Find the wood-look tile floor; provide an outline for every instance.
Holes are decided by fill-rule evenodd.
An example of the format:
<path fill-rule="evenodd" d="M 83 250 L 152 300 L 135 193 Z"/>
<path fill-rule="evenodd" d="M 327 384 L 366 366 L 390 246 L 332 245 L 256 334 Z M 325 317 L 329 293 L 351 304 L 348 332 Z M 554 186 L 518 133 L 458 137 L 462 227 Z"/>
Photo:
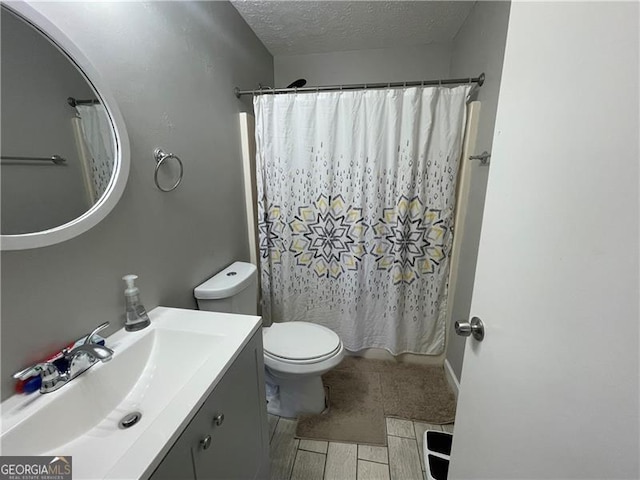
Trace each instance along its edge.
<path fill-rule="evenodd" d="M 422 446 L 424 431 L 430 429 L 453 433 L 453 425 L 434 425 L 393 418 L 386 418 L 388 447 L 310 440 L 300 440 L 295 438 L 296 420 L 269 415 L 270 438 L 271 480 L 425 480 Z"/>

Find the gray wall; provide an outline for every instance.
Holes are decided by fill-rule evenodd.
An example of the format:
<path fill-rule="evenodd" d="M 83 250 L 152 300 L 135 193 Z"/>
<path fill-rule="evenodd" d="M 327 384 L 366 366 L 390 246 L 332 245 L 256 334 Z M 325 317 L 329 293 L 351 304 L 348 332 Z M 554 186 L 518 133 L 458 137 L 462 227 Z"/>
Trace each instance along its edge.
<path fill-rule="evenodd" d="M 82 177 L 82 170 L 74 138 L 71 121 L 76 111 L 66 103 L 67 97 L 95 98 L 94 92 L 75 67 L 57 48 L 30 26 L 3 8 L 1 16 L 1 115 L 2 155 L 48 157 L 56 153 L 68 160 L 66 166 L 57 166 L 51 163 L 12 162 L 1 167 L 1 231 L 5 234 L 16 234 L 45 230 L 68 222 L 84 213 L 91 206 Z"/>
<path fill-rule="evenodd" d="M 444 78 L 448 76 L 452 44 L 445 43 L 411 47 L 349 51 L 287 56 L 278 55 L 274 56 L 275 81 L 277 87 L 284 87 L 299 78 L 306 78 L 309 86 L 356 83 L 390 82 Z"/>
<path fill-rule="evenodd" d="M 51 247 L 2 253 L 2 397 L 11 394 L 11 372 L 69 342 L 104 321 L 112 322 L 111 332 L 123 325 L 123 274 L 137 273 L 143 301 L 149 310 L 157 305 L 196 308 L 191 290 L 207 277 L 234 261 L 249 259 L 243 198 L 238 111 L 250 109 L 250 102 L 236 100 L 232 88 L 273 83 L 273 58 L 228 2 L 183 3 L 179 2 L 85 3 L 42 3 L 37 6 L 83 50 L 110 87 L 126 121 L 131 143 L 131 171 L 127 187 L 118 205 L 100 224 L 79 237 Z M 153 184 L 153 149 L 160 146 L 179 155 L 185 164 L 184 182 L 172 193 L 160 193 Z"/>
<path fill-rule="evenodd" d="M 477 95 L 477 100 L 481 101 L 481 106 L 476 147 L 476 154 L 485 151 L 491 152 L 508 22 L 510 2 L 502 1 L 481 1 L 476 4 L 454 40 L 451 62 L 451 76 L 456 77 L 485 72 L 487 79 Z M 469 202 L 466 218 L 464 220 L 464 237 L 461 247 L 461 254 L 457 274 L 458 281 L 455 294 L 449 301 L 453 302 L 451 323 L 446 356 L 456 376 L 460 379 L 464 352 L 465 338 L 454 335 L 453 324 L 456 320 L 463 320 L 469 318 L 480 234 L 489 167 L 480 166 L 479 162 L 472 162 Z"/>

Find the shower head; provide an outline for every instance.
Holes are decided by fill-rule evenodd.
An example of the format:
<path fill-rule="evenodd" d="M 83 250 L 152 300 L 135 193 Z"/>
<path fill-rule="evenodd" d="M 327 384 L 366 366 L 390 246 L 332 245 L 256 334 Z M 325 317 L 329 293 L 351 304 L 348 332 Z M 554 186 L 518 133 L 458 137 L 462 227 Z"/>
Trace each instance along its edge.
<path fill-rule="evenodd" d="M 297 79 L 286 87 L 287 88 L 300 88 L 306 85 L 307 82 L 306 79 Z"/>

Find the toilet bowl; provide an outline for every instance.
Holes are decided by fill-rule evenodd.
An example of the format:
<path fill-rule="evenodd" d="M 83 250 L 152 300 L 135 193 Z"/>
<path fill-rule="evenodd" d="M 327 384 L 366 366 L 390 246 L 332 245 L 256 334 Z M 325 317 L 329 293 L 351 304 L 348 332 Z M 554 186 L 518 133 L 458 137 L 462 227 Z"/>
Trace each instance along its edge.
<path fill-rule="evenodd" d="M 276 323 L 262 329 L 263 338 L 265 373 L 269 414 L 293 418 L 303 413 L 320 413 L 326 408 L 327 402 L 321 376 L 339 364 L 344 356 L 344 347 L 337 334 L 324 326 L 302 321 Z M 194 294 L 200 310 L 257 315 L 257 269 L 253 264 L 236 262 L 194 289 Z"/>
<path fill-rule="evenodd" d="M 321 376 L 339 364 L 344 356 L 344 348 L 337 334 L 325 327 L 307 322 L 287 322 L 285 323 L 274 323 L 271 327 L 263 328 L 264 359 L 266 370 L 268 401 L 268 411 L 273 414 L 286 417 L 295 417 L 302 413 L 321 413 L 327 406 Z"/>

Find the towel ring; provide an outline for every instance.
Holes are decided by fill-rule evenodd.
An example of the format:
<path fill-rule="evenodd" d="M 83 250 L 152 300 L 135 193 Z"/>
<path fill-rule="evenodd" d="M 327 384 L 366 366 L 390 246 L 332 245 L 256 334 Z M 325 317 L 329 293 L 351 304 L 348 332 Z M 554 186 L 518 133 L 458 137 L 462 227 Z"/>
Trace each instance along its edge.
<path fill-rule="evenodd" d="M 154 182 L 158 189 L 164 192 L 170 192 L 178 187 L 182 180 L 184 171 L 183 164 L 179 157 L 172 153 L 165 153 L 161 148 L 156 148 L 154 151 L 154 156 L 156 163 L 154 174 Z M 179 177 L 173 186 L 167 189 L 160 186 L 158 179 L 158 173 L 160 168 L 164 161 L 169 159 L 174 159 L 178 162 L 180 169 Z"/>

